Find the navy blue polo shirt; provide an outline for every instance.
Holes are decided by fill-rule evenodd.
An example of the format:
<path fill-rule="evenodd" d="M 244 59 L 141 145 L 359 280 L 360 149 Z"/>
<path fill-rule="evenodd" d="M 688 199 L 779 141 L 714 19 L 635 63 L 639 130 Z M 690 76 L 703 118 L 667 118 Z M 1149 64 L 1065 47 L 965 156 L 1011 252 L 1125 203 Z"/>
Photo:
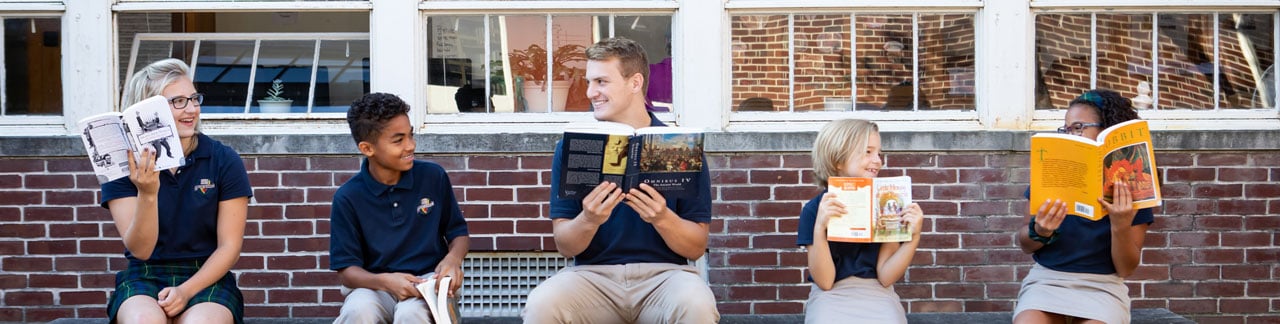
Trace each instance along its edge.
<path fill-rule="evenodd" d="M 448 253 L 448 244 L 456 237 L 469 235 L 466 223 L 454 195 L 453 188 L 445 170 L 437 164 L 425 161 L 415 161 L 411 169 L 403 173 L 395 185 L 382 184 L 372 177 L 368 169 L 369 161 L 365 159 L 358 174 L 340 187 L 333 197 L 331 212 L 330 247 L 330 270 L 340 270 L 350 266 L 358 266 L 372 273 L 386 273 L 397 272 L 421 275 L 431 272 Z"/>
<path fill-rule="evenodd" d="M 1033 253 L 1034 260 L 1043 266 L 1058 271 L 1080 273 L 1111 274 L 1116 272 L 1111 253 L 1111 217 L 1104 217 L 1097 221 L 1091 221 L 1082 217 L 1068 214 L 1058 229 L 1059 238 L 1051 244 L 1043 247 Z M 1131 225 L 1150 224 L 1154 222 L 1154 215 L 1151 208 L 1138 209 Z M 1030 190 L 1025 193 L 1029 199 Z"/>
<path fill-rule="evenodd" d="M 158 237 L 153 252 L 148 260 L 162 261 L 192 259 L 204 260 L 213 253 L 217 246 L 217 230 L 218 204 L 223 201 L 252 196 L 252 189 L 242 160 L 234 150 L 203 134 L 197 133 L 197 148 L 186 157 L 185 165 L 177 169 L 176 175 L 166 171 L 159 173 L 160 186 L 157 195 Z M 102 185 L 101 205 L 107 209 L 109 201 L 120 198 L 137 196 L 137 188 L 127 176 Z M 132 261 L 139 261 L 126 249 L 125 256 Z"/>
<path fill-rule="evenodd" d="M 876 267 L 878 260 L 878 254 L 882 243 L 860 243 L 836 242 L 828 241 L 829 249 L 835 268 L 835 282 L 851 276 L 872 279 L 878 278 Z M 824 190 L 804 205 L 800 214 L 797 237 L 797 245 L 802 246 L 812 245 L 814 241 L 814 231 L 817 213 L 822 197 L 828 190 Z M 812 281 L 811 277 L 807 280 Z"/>
<path fill-rule="evenodd" d="M 575 265 L 606 265 L 636 263 L 660 263 L 687 264 L 688 260 L 670 249 L 652 224 L 643 221 L 635 210 L 621 201 L 614 209 L 609 219 L 599 227 L 586 249 L 575 257 Z M 697 189 L 696 194 L 686 198 L 677 198 L 667 197 L 667 207 L 684 219 L 699 223 L 709 223 L 711 219 L 711 202 L 709 168 L 705 166 L 698 176 L 702 185 Z M 552 170 L 551 183 L 550 218 L 574 219 L 582 210 L 581 200 L 559 198 L 555 193 L 559 191 L 560 178 L 563 171 L 556 165 Z M 556 147 L 554 161 L 560 161 L 562 153 L 562 140 Z M 650 126 L 667 126 L 650 113 L 651 122 Z"/>

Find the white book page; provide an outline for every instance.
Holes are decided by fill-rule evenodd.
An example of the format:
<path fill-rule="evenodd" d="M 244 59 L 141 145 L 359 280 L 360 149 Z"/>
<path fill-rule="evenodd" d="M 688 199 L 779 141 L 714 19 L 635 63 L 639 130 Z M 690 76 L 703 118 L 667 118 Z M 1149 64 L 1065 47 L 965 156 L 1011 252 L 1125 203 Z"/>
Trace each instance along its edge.
<path fill-rule="evenodd" d="M 156 153 L 156 171 L 183 166 L 185 162 L 183 152 L 176 125 L 168 100 L 161 96 L 155 96 L 139 102 L 124 110 L 122 118 L 131 137 L 135 139 L 140 150 L 150 150 Z M 135 156 L 140 156 L 140 152 Z"/>
<path fill-rule="evenodd" d="M 120 118 L 120 114 L 112 112 L 88 117 L 78 122 L 78 127 L 81 131 L 81 138 L 97 179 L 100 184 L 129 175 L 128 162 L 128 156 L 129 144 Z"/>
<path fill-rule="evenodd" d="M 453 316 L 457 315 L 452 313 L 451 306 L 448 297 L 448 288 L 451 282 L 451 277 L 444 277 L 439 280 L 439 285 L 442 289 L 436 290 L 437 280 L 433 278 L 426 278 L 427 281 L 416 285 L 417 290 L 421 293 L 435 322 L 448 324 L 454 322 Z"/>

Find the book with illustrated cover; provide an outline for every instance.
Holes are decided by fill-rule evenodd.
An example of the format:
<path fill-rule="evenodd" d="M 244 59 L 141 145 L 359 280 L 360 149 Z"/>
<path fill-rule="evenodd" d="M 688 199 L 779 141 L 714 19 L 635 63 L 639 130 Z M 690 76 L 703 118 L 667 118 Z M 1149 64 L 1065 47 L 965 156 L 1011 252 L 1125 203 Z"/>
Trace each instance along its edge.
<path fill-rule="evenodd" d="M 902 213 L 912 202 L 911 192 L 912 182 L 909 176 L 877 178 L 833 177 L 828 178 L 828 192 L 836 194 L 839 201 L 844 204 L 847 214 L 829 217 L 827 225 L 827 241 L 862 243 L 911 241 L 913 234 L 909 225 L 903 222 Z"/>
<path fill-rule="evenodd" d="M 448 297 L 448 292 L 452 278 L 446 276 L 439 279 L 439 285 L 440 289 L 437 289 L 437 280 L 433 278 L 427 278 L 427 282 L 419 283 L 416 287 L 423 297 L 427 305 L 435 324 L 457 324 L 460 320 L 458 314 L 457 299 Z"/>
<path fill-rule="evenodd" d="M 1096 221 L 1105 216 L 1107 211 L 1097 201 L 1098 196 L 1109 202 L 1113 202 L 1113 186 L 1116 181 L 1122 181 L 1128 184 L 1131 190 L 1134 208 L 1148 208 L 1161 205 L 1162 198 L 1159 183 L 1155 171 L 1154 155 L 1148 123 L 1143 120 L 1131 120 L 1103 130 L 1096 141 L 1080 136 L 1052 133 L 1035 134 L 1031 139 L 1030 178 L 1030 211 L 1033 215 L 1045 199 L 1060 199 L 1067 203 L 1068 213 Z"/>
<path fill-rule="evenodd" d="M 78 121 L 81 137 L 99 183 L 103 183 L 129 176 L 128 151 L 134 152 L 135 159 L 140 160 L 144 149 L 156 152 L 155 171 L 184 166 L 185 160 L 176 125 L 168 100 L 161 96 L 154 96 L 134 104 L 120 112 L 110 112 L 87 117 Z"/>
<path fill-rule="evenodd" d="M 634 129 L 627 125 L 613 122 L 596 122 L 585 124 L 572 125 L 565 129 L 560 160 L 556 162 L 562 171 L 557 195 L 562 198 L 582 199 L 600 183 L 606 181 L 617 183 L 624 192 L 645 183 L 660 191 L 667 200 L 687 194 L 696 194 L 699 183 L 698 175 L 705 166 L 703 147 L 704 134 L 701 130 L 677 127 L 650 127 Z"/>

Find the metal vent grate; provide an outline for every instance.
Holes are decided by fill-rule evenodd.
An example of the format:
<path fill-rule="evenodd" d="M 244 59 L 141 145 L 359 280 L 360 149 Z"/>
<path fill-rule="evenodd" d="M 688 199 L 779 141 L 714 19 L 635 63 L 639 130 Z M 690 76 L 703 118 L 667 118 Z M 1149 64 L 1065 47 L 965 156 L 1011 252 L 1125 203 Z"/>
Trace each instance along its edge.
<path fill-rule="evenodd" d="M 463 296 L 459 301 L 459 310 L 462 317 L 518 317 L 525 304 L 528 294 L 539 284 L 565 267 L 571 265 L 571 259 L 566 258 L 555 252 L 469 252 L 462 266 L 465 278 L 462 289 Z"/>

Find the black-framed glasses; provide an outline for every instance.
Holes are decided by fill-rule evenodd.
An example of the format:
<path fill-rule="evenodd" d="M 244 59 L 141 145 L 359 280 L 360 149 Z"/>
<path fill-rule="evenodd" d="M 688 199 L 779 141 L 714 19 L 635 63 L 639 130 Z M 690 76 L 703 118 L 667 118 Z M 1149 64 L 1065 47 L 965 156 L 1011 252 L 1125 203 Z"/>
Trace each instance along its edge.
<path fill-rule="evenodd" d="M 1068 126 L 1064 126 L 1057 128 L 1057 133 L 1076 135 L 1082 135 L 1084 130 L 1085 129 L 1091 127 L 1100 127 L 1103 125 L 1100 123 L 1089 123 L 1077 122 Z"/>
<path fill-rule="evenodd" d="M 203 93 L 196 93 L 189 97 L 177 97 L 169 99 L 169 104 L 170 102 L 172 108 L 177 109 L 185 109 L 189 104 L 193 102 L 197 105 L 202 105 L 204 97 Z"/>

